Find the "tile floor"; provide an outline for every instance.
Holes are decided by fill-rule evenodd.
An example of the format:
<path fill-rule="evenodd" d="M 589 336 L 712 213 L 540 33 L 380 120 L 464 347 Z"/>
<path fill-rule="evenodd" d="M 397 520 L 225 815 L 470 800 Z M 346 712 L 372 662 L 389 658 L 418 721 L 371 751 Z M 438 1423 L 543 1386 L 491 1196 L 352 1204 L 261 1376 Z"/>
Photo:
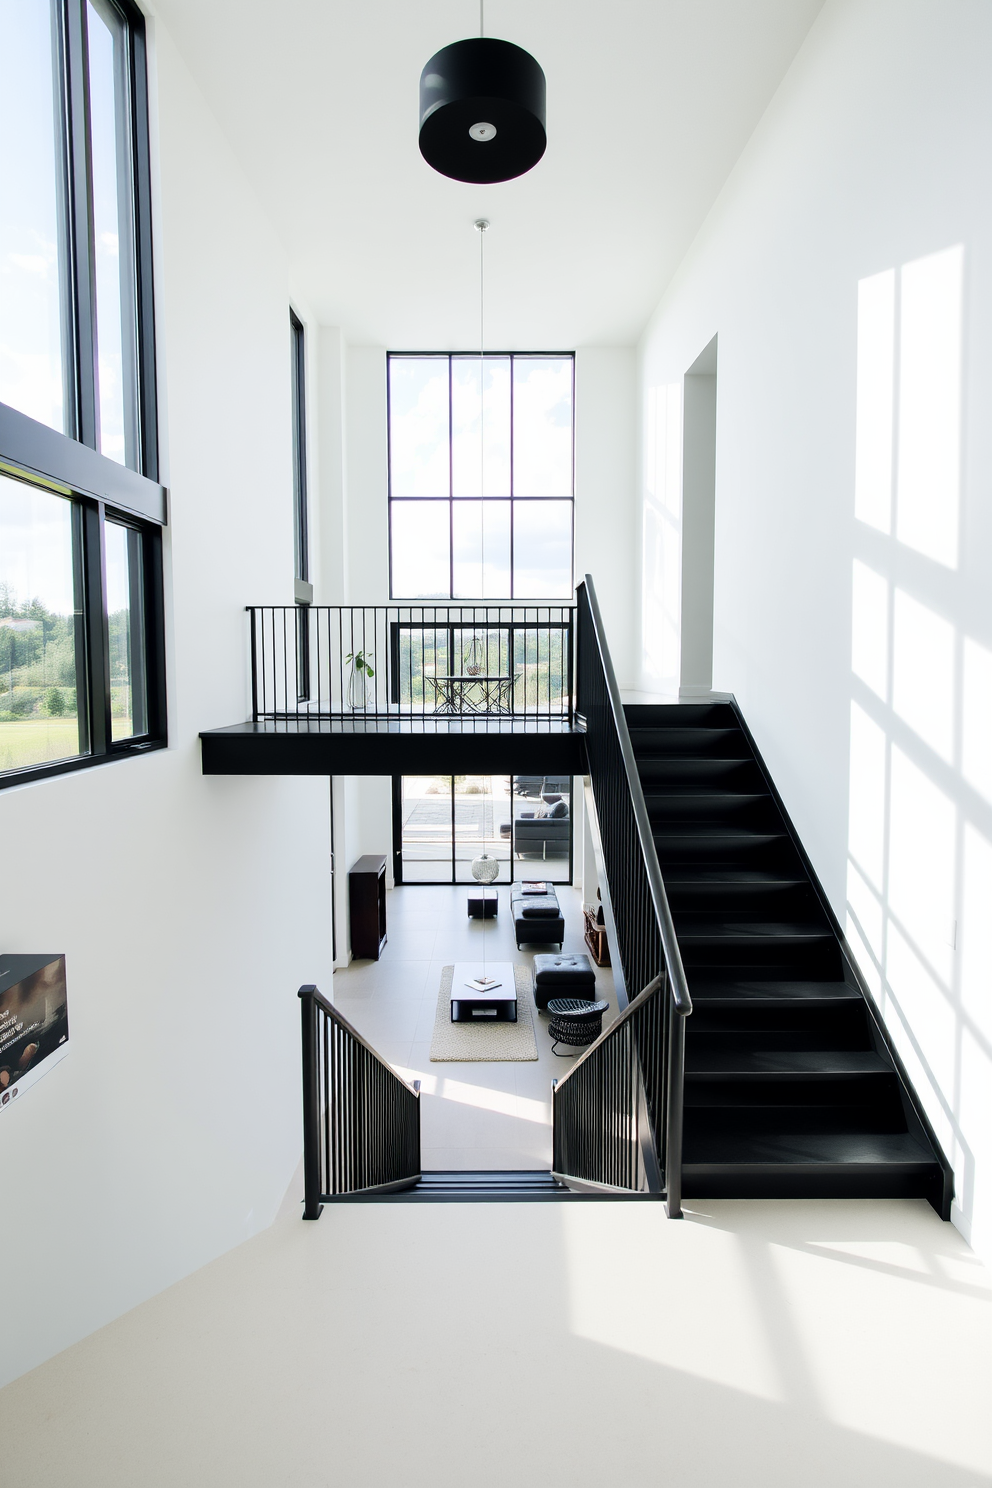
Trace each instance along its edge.
<path fill-rule="evenodd" d="M 425 1170 L 474 1170 L 549 1169 L 551 1161 L 551 1081 L 570 1067 L 573 1060 L 552 1055 L 546 1016 L 534 1013 L 539 1060 L 531 1062 L 467 1063 L 430 1063 L 430 1045 L 441 973 L 444 965 L 481 958 L 483 922 L 467 918 L 468 886 L 406 885 L 390 891 L 387 904 L 387 943 L 379 962 L 357 961 L 334 975 L 331 994 L 335 1005 L 376 1050 L 408 1078 L 422 1081 L 422 1165 Z M 534 946 L 518 952 L 514 945 L 508 886 L 499 886 L 499 917 L 485 922 L 486 958 L 531 966 L 536 953 L 554 948 Z M 570 886 L 557 887 L 566 925 L 565 952 L 584 950 L 580 894 Z M 610 968 L 596 968 L 598 996 L 611 1002 L 607 1022 L 616 1015 L 616 1001 Z"/>

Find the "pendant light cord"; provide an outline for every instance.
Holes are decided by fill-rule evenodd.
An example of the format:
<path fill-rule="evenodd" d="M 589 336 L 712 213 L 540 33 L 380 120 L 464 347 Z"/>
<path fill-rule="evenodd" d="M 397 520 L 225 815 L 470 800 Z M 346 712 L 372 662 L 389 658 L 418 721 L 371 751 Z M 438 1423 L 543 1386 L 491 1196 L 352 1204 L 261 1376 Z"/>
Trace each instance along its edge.
<path fill-rule="evenodd" d="M 485 259 L 484 248 L 485 234 L 490 222 L 480 218 L 475 224 L 480 236 L 480 329 L 479 333 L 480 345 L 480 525 L 481 597 L 485 598 L 485 522 L 483 501 L 485 496 L 484 485 L 485 474 L 484 453 L 484 373 L 485 319 Z"/>

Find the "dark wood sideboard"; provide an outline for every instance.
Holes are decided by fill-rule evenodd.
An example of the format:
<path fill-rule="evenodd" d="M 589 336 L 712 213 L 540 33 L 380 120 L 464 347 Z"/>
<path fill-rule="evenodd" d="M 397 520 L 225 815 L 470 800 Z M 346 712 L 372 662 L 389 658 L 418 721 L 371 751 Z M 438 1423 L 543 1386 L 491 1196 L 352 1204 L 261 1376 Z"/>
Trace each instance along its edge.
<path fill-rule="evenodd" d="M 364 855 L 355 863 L 349 874 L 349 890 L 351 949 L 354 958 L 378 959 L 386 942 L 386 857 L 382 855 Z"/>

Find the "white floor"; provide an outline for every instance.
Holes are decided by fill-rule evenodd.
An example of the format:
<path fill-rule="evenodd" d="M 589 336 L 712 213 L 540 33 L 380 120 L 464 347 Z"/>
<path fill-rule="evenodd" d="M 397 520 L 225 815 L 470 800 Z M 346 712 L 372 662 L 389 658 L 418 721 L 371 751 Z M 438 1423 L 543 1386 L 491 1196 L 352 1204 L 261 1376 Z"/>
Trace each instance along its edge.
<path fill-rule="evenodd" d="M 684 1222 L 666 1221 L 662 1205 L 609 1202 L 337 1206 L 309 1225 L 288 1210 L 267 1231 L 0 1391 L 1 1481 L 36 1488 L 596 1488 L 690 1485 L 694 1488 L 966 1488 L 992 1483 L 990 1278 L 956 1233 L 921 1202 L 765 1202 L 696 1203 Z"/>
<path fill-rule="evenodd" d="M 379 962 L 359 961 L 333 975 L 332 999 L 341 1012 L 377 1051 L 408 1078 L 422 1081 L 422 1166 L 428 1170 L 470 1170 L 549 1169 L 551 1162 L 551 1082 L 571 1066 L 572 1059 L 552 1055 L 546 1015 L 534 1014 L 539 1060 L 531 1062 L 471 1063 L 430 1063 L 429 1052 L 443 966 L 481 958 L 484 933 L 487 959 L 531 965 L 535 954 L 555 947 L 515 948 L 507 885 L 498 887 L 500 906 L 496 920 L 467 919 L 468 887 L 408 885 L 389 892 L 387 904 L 387 943 Z M 565 952 L 584 950 L 580 894 L 570 886 L 556 886 L 566 925 Z M 597 968 L 597 996 L 611 1002 L 608 1023 L 617 1011 L 610 968 Z"/>

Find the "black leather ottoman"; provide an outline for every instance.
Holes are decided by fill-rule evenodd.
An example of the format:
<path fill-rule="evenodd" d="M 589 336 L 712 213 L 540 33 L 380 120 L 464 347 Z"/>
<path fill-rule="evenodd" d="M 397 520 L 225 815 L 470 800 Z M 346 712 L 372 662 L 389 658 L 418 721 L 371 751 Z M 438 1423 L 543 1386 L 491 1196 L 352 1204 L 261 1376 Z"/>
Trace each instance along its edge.
<path fill-rule="evenodd" d="M 552 892 L 540 896 L 524 895 L 516 891 L 511 891 L 511 904 L 517 949 L 526 944 L 556 944 L 561 947 L 564 937 L 564 921 L 556 895 Z"/>
<path fill-rule="evenodd" d="M 546 1009 L 551 999 L 566 997 L 596 1001 L 595 973 L 588 956 L 582 953 L 571 955 L 538 954 L 534 958 L 534 995 L 537 1008 Z"/>

